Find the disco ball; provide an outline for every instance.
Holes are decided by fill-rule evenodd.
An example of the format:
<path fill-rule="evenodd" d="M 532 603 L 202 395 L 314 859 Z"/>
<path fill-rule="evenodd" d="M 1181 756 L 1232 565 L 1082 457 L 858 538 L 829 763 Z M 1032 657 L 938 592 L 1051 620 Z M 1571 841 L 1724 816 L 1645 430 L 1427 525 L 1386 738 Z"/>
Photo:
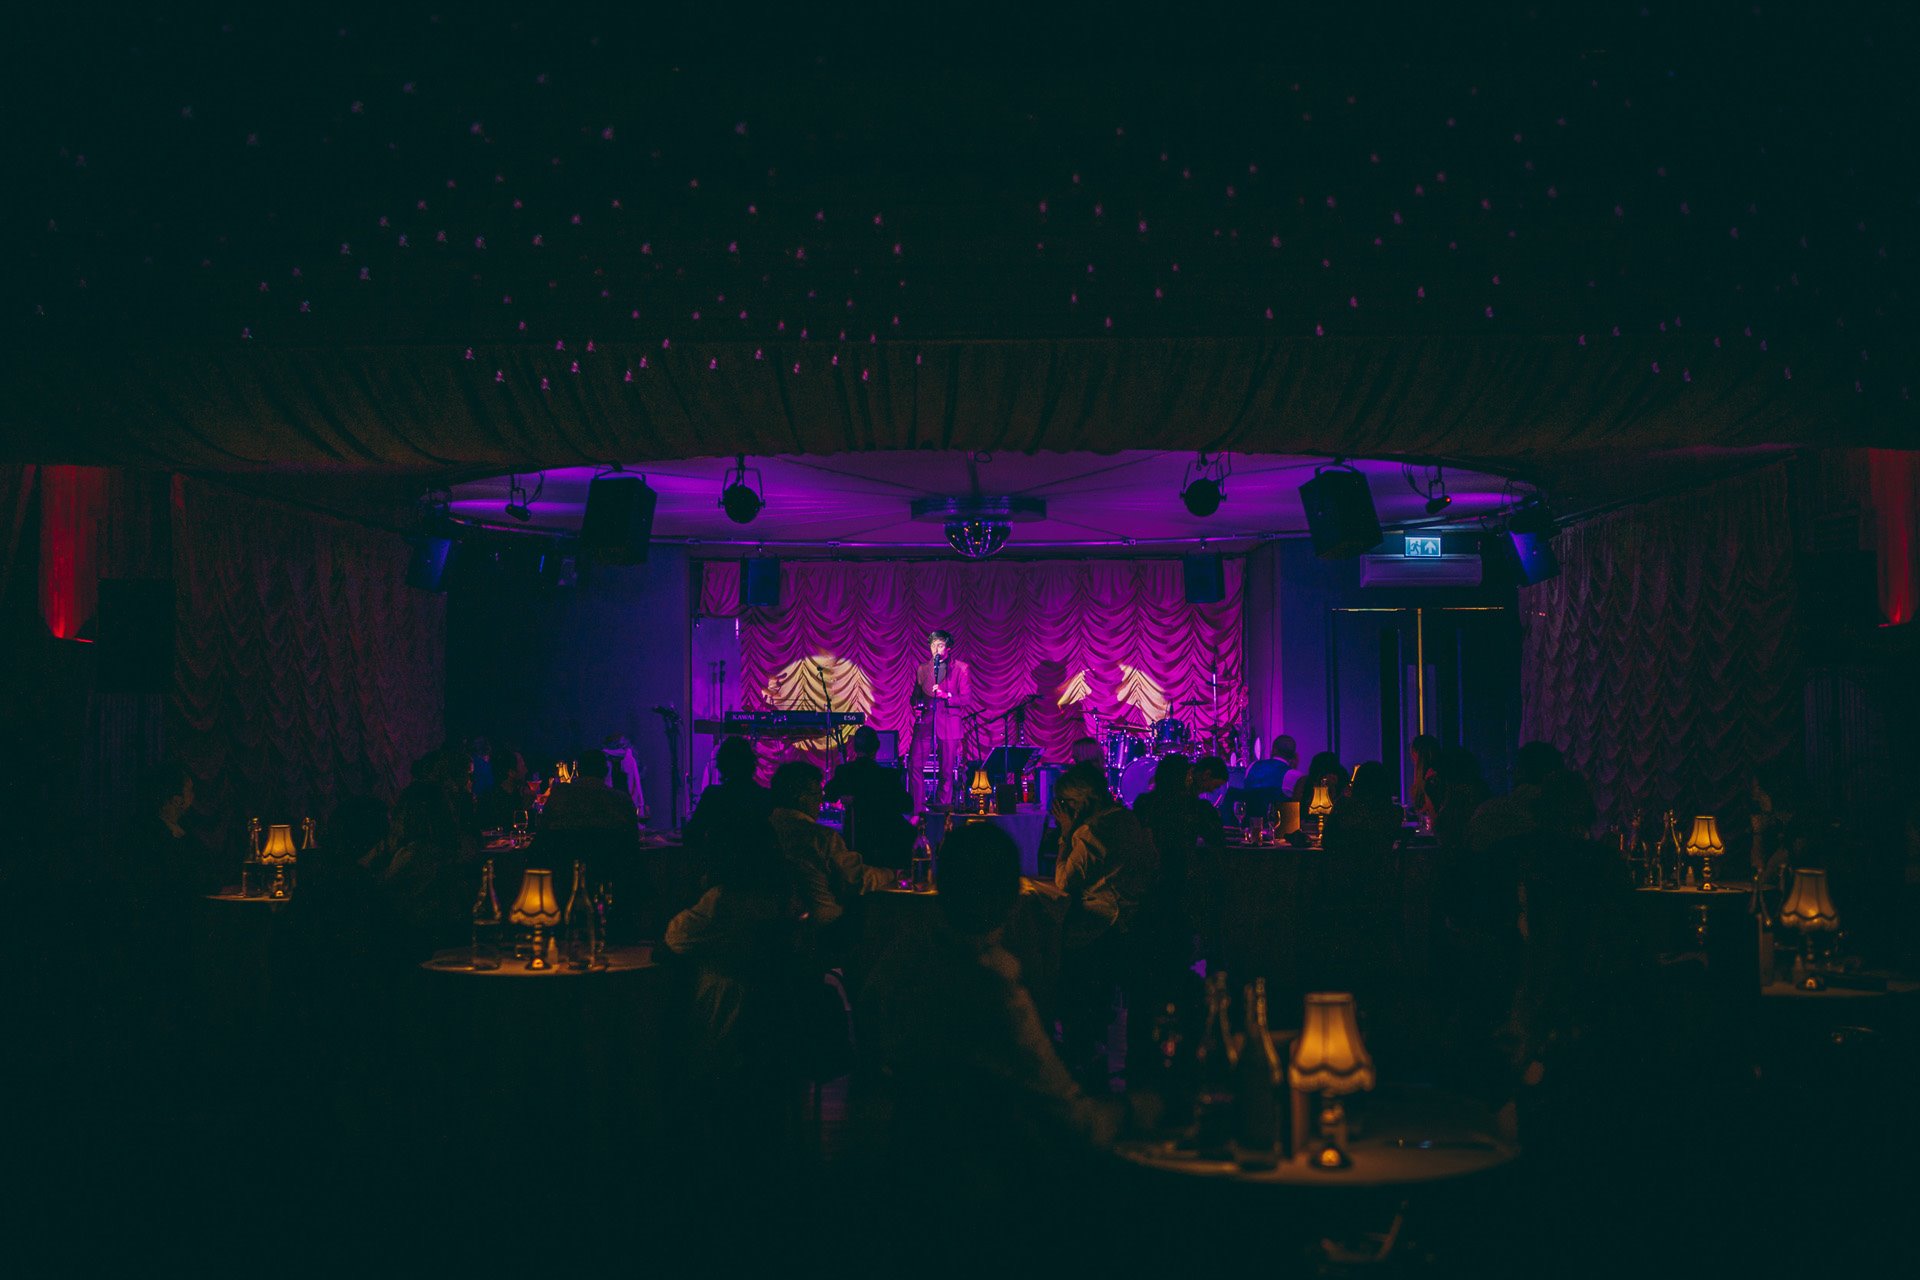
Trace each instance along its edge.
<path fill-rule="evenodd" d="M 977 560 L 992 557 L 1006 545 L 1011 532 L 1011 525 L 1004 521 L 980 519 L 952 520 L 945 525 L 945 533 L 950 546 L 963 557 Z"/>

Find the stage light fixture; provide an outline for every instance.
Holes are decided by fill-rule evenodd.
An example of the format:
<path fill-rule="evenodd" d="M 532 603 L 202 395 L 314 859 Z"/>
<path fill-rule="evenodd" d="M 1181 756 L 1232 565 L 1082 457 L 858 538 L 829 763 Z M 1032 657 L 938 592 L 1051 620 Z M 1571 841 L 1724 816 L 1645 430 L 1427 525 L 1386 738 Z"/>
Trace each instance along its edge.
<path fill-rule="evenodd" d="M 517 475 L 510 476 L 510 493 L 505 509 L 507 516 L 520 523 L 528 523 L 532 517 L 531 502 L 538 499 L 544 490 L 544 473 L 540 473 L 535 491 L 530 498 L 524 486 Z"/>
<path fill-rule="evenodd" d="M 745 466 L 744 454 L 736 455 L 736 465 L 724 478 L 719 504 L 731 521 L 743 525 L 751 523 L 765 507 L 765 500 L 761 493 L 746 482 L 750 471 Z M 764 487 L 757 468 L 751 471 L 754 484 Z"/>
<path fill-rule="evenodd" d="M 1441 515 L 1451 504 L 1452 500 L 1450 496 L 1443 491 L 1435 494 L 1427 499 L 1425 505 L 1426 514 L 1431 517 Z"/>
<path fill-rule="evenodd" d="M 1004 521 L 980 519 L 967 519 L 948 522 L 944 528 L 949 545 L 959 554 L 969 559 L 980 560 L 992 557 L 1006 545 L 1011 533 L 1011 525 Z"/>
<path fill-rule="evenodd" d="M 1196 517 L 1205 518 L 1216 513 L 1225 497 L 1224 483 L 1230 472 L 1230 454 L 1211 455 L 1202 451 L 1187 468 L 1185 485 L 1180 496 L 1188 512 Z"/>
<path fill-rule="evenodd" d="M 1507 533 L 1522 581 L 1531 586 L 1558 576 L 1560 566 L 1552 544 L 1558 532 L 1558 521 L 1544 502 L 1536 499 L 1522 505 L 1511 512 L 1507 520 Z"/>
<path fill-rule="evenodd" d="M 1412 465 L 1402 465 L 1403 477 L 1411 490 L 1424 499 L 1424 509 L 1427 517 L 1438 517 L 1451 506 L 1452 500 L 1446 489 L 1443 467 L 1437 465 L 1432 468 L 1431 477 L 1424 480 Z"/>

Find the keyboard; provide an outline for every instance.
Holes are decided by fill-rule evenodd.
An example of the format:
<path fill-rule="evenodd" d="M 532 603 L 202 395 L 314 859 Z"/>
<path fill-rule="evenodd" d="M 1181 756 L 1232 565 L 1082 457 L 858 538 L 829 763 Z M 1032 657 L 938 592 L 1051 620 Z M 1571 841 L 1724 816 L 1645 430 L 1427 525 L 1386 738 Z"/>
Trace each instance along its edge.
<path fill-rule="evenodd" d="M 808 737 L 825 733 L 831 729 L 853 727 L 865 724 L 865 713 L 836 711 L 831 713 L 819 710 L 731 711 L 721 720 L 698 720 L 695 725 L 695 732 L 717 736 L 776 737 Z"/>

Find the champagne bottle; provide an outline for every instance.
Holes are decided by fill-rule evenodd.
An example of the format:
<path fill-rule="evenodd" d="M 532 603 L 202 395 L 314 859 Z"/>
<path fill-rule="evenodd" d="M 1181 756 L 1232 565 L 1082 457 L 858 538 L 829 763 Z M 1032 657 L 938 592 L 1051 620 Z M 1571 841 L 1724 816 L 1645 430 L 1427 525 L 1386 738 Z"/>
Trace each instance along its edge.
<path fill-rule="evenodd" d="M 571 893 L 564 912 L 564 958 L 569 968 L 582 971 L 592 968 L 595 956 L 596 916 L 586 884 L 584 861 L 574 861 Z"/>
<path fill-rule="evenodd" d="M 1202 1159 L 1225 1160 L 1232 1158 L 1232 1142 L 1235 1125 L 1235 1068 L 1240 1051 L 1230 1027 L 1230 996 L 1225 973 L 1211 974 L 1207 984 L 1208 1011 L 1205 1032 L 1196 1052 L 1195 1145 L 1197 1153 Z"/>
<path fill-rule="evenodd" d="M 1285 1080 L 1276 1048 L 1267 1025 L 1267 997 L 1263 977 L 1245 988 L 1245 1018 L 1235 1075 L 1236 1124 L 1233 1151 L 1236 1164 L 1244 1170 L 1264 1170 L 1276 1167 L 1283 1151 Z"/>
<path fill-rule="evenodd" d="M 501 965 L 501 940 L 503 921 L 495 890 L 495 875 L 494 862 L 490 859 L 483 863 L 481 886 L 472 911 L 472 933 L 470 963 L 473 970 L 496 970 Z"/>

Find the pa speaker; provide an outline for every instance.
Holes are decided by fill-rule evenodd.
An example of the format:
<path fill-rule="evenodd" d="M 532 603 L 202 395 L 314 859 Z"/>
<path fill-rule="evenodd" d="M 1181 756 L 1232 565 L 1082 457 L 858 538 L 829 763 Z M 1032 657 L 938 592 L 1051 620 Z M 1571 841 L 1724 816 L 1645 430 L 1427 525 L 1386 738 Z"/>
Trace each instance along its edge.
<path fill-rule="evenodd" d="M 99 686 L 106 691 L 153 693 L 166 691 L 173 672 L 175 623 L 173 583 L 171 579 L 100 579 L 95 633 Z"/>
<path fill-rule="evenodd" d="M 740 579 L 740 607 L 776 607 L 780 604 L 781 584 L 781 566 L 777 559 L 758 557 L 743 560 Z"/>
<path fill-rule="evenodd" d="M 1536 585 L 1559 575 L 1560 567 L 1552 545 L 1552 532 L 1510 530 L 1508 535 L 1514 552 L 1520 579 L 1526 585 Z"/>
<path fill-rule="evenodd" d="M 432 592 L 446 592 L 448 574 L 456 555 L 458 543 L 443 537 L 424 537 L 414 541 L 406 580 L 410 586 Z"/>
<path fill-rule="evenodd" d="M 1185 602 L 1189 604 L 1209 604 L 1222 602 L 1225 597 L 1224 567 L 1222 557 L 1214 554 L 1196 554 L 1183 557 L 1182 565 Z"/>
<path fill-rule="evenodd" d="M 1383 535 L 1366 477 L 1357 471 L 1341 467 L 1322 471 L 1301 486 L 1299 490 L 1315 555 L 1323 559 L 1349 559 L 1369 550 L 1381 542 Z"/>
<path fill-rule="evenodd" d="M 641 563 L 647 559 L 658 495 L 640 476 L 616 473 L 595 478 L 590 484 L 580 537 L 580 549 L 583 555 L 600 561 L 625 564 Z"/>

